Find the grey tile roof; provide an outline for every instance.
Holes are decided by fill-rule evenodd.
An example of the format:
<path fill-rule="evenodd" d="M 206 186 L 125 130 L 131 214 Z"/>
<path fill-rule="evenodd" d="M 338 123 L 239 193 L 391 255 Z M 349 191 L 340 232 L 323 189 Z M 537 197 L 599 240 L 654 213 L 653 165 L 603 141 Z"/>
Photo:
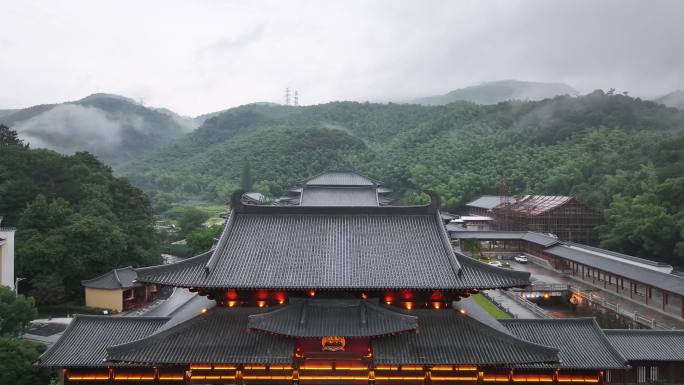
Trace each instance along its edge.
<path fill-rule="evenodd" d="M 290 304 L 276 309 L 267 313 L 256 314 L 249 317 L 249 328 L 272 333 L 296 337 L 321 337 L 325 336 L 366 337 L 397 333 L 415 330 L 418 326 L 416 317 L 397 312 L 387 307 L 378 305 L 377 301 L 353 299 L 291 299 Z"/>
<path fill-rule="evenodd" d="M 138 271 L 140 281 L 170 284 L 180 286 L 238 288 L 334 289 L 412 288 L 421 289 L 463 289 L 458 278 L 460 268 L 436 209 L 428 206 L 394 207 L 359 207 L 245 206 L 234 207 L 218 245 L 209 260 L 204 257 L 193 258 L 170 266 L 145 268 Z"/>
<path fill-rule="evenodd" d="M 575 245 L 559 245 L 546 249 L 544 252 L 548 254 L 560 257 L 582 264 L 589 266 L 642 283 L 673 293 L 680 295 L 684 295 L 684 277 L 666 273 L 614 259 L 600 256 L 593 253 L 589 250 L 582 250 L 582 247 Z"/>
<path fill-rule="evenodd" d="M 463 364 L 492 365 L 554 363 L 558 361 L 557 349 L 524 341 L 508 334 L 496 330 L 452 309 L 446 309 L 437 311 L 420 309 L 405 312 L 419 317 L 419 333 L 409 333 L 372 340 L 374 359 L 375 364 Z"/>
<path fill-rule="evenodd" d="M 305 186 L 300 199 L 300 205 L 305 206 L 379 206 L 379 201 L 377 192 L 374 187 L 331 187 Z"/>
<path fill-rule="evenodd" d="M 471 231 L 460 229 L 449 231 L 449 234 L 452 239 L 471 239 L 494 240 L 524 240 L 541 246 L 548 247 L 552 245 L 560 243 L 560 240 L 554 237 L 540 233 L 525 231 Z"/>
<path fill-rule="evenodd" d="M 454 254 L 438 214 L 423 206 L 411 207 L 321 208 L 298 206 L 244 206 L 239 210 L 234 208 L 217 247 L 211 257 L 206 254 L 175 264 L 138 269 L 138 281 L 186 287 L 253 289 L 260 288 L 299 289 L 430 289 L 457 290 L 469 288 L 493 288 L 521 286 L 529 283 L 529 273 L 509 271 L 485 265 Z M 460 265 L 467 259 L 467 269 Z"/>
<path fill-rule="evenodd" d="M 36 364 L 42 367 L 69 367 L 102 366 L 106 365 L 106 347 L 113 345 L 125 343 L 149 336 L 169 320 L 163 317 L 127 317 L 76 315 L 59 340 L 39 358 Z"/>
<path fill-rule="evenodd" d="M 331 186 L 368 186 L 379 185 L 379 182 L 355 172 L 339 171 L 327 171 L 306 180 L 301 184 L 308 185 Z"/>
<path fill-rule="evenodd" d="M 114 269 L 96 278 L 81 281 L 82 286 L 90 288 L 107 289 L 125 289 L 135 286 L 134 282 L 137 277 L 137 273 L 135 269 L 129 266 L 124 268 Z"/>
<path fill-rule="evenodd" d="M 107 348 L 109 360 L 115 361 L 154 364 L 223 363 L 291 363 L 295 345 L 295 339 L 263 333 L 248 331 L 248 316 L 264 310 L 253 308 L 221 308 L 217 307 L 192 319 L 135 342 Z"/>
<path fill-rule="evenodd" d="M 470 202 L 466 203 L 466 206 L 471 207 L 481 208 L 489 210 L 497 206 L 503 202 L 504 197 L 500 196 L 484 195 Z"/>
<path fill-rule="evenodd" d="M 561 368 L 586 369 L 599 369 L 624 368 L 627 364 L 625 359 L 611 345 L 594 318 L 577 318 L 573 319 L 521 319 L 499 320 L 503 325 L 519 338 L 531 342 L 560 349 L 559 355 Z"/>
<path fill-rule="evenodd" d="M 610 342 L 615 348 L 619 352 L 627 359 L 631 361 L 684 361 L 684 330 L 669 331 L 651 330 L 604 330 L 607 337 Z"/>

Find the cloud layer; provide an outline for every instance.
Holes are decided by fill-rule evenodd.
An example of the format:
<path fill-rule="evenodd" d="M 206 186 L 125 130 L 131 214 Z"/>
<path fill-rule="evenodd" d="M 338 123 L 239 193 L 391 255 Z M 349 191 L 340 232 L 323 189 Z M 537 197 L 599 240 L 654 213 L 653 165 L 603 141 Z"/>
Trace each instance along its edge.
<path fill-rule="evenodd" d="M 28 1 L 0 3 L 0 14 L 4 15 L 0 49 L 0 109 L 77 99 L 92 92 L 112 92 L 144 100 L 146 105 L 164 106 L 184 114 L 195 115 L 253 101 L 282 101 L 285 86 L 298 88 L 305 104 L 347 99 L 383 101 L 402 100 L 440 93 L 485 81 L 504 79 L 564 82 L 583 92 L 611 87 L 645 97 L 657 96 L 684 87 L 684 2 L 678 1 L 470 1 L 363 1 L 325 2 L 312 0 L 243 2 L 210 0 L 198 1 L 101 1 L 73 0 L 65 2 Z"/>

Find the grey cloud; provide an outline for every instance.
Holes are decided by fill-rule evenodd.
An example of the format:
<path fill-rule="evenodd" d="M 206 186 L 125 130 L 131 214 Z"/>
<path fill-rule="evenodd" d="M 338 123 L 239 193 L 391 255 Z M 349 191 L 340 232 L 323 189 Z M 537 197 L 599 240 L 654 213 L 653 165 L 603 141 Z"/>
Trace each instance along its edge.
<path fill-rule="evenodd" d="M 0 93 L 0 109 L 76 99 L 98 90 L 145 98 L 146 103 L 167 107 L 182 114 L 195 115 L 253 101 L 281 101 L 285 86 L 299 88 L 304 103 L 318 103 L 341 99 L 388 101 L 432 95 L 483 82 L 507 79 L 566 83 L 584 93 L 597 88 L 627 90 L 633 95 L 653 97 L 684 88 L 684 1 L 639 1 L 633 0 L 501 1 L 405 0 L 324 2 L 307 0 L 243 2 L 203 1 L 120 1 L 106 4 L 106 13 L 86 0 L 74 0 L 62 3 L 8 2 L 0 4 L 0 13 L 14 16 L 5 20 L 4 30 L 10 32 L 0 60 L 0 89 L 13 91 Z"/>

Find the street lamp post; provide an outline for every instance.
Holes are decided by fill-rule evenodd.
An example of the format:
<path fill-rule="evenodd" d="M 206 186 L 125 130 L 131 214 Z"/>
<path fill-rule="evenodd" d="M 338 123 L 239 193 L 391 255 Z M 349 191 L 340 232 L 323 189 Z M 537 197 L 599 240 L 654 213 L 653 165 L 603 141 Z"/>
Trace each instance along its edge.
<path fill-rule="evenodd" d="M 18 286 L 21 281 L 26 279 L 27 278 L 23 278 L 17 277 L 15 280 L 15 284 L 14 288 L 15 292 L 15 295 L 18 296 Z"/>

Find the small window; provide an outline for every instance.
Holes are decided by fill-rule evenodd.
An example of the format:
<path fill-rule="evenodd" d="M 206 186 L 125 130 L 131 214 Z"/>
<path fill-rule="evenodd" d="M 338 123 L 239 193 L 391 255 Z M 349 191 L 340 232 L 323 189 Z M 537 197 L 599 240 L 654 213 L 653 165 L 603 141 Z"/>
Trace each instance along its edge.
<path fill-rule="evenodd" d="M 637 383 L 646 383 L 646 367 L 642 366 L 638 366 L 637 369 Z"/>
<path fill-rule="evenodd" d="M 654 382 L 658 381 L 659 373 L 658 369 L 660 369 L 656 366 L 652 367 L 650 367 L 650 382 Z"/>

